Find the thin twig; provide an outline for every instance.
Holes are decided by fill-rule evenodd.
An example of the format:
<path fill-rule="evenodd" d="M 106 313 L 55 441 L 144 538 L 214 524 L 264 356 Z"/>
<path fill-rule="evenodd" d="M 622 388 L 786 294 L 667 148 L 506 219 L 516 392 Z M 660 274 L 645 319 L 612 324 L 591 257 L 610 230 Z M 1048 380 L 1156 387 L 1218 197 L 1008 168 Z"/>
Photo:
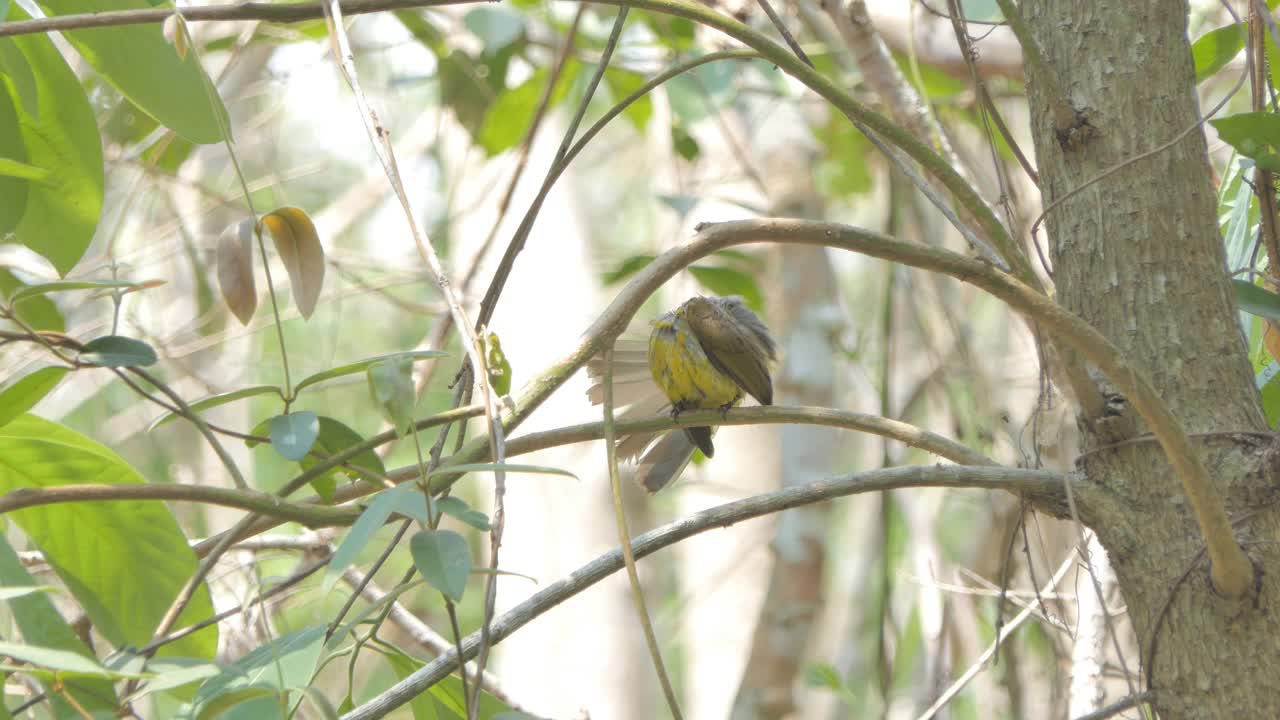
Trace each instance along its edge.
<path fill-rule="evenodd" d="M 768 0 L 757 0 L 758 3 L 786 43 L 792 50 L 798 58 L 811 67 L 814 67 L 813 63 L 781 19 Z"/>
<path fill-rule="evenodd" d="M 162 23 L 177 12 L 171 8 L 153 8 L 74 14 L 0 24 L 0 37 L 91 28 Z M 322 3 L 329 0 L 314 0 L 293 4 L 280 4 L 272 2 L 238 2 L 234 4 L 187 7 L 180 9 L 184 20 L 188 22 L 254 20 L 284 23 L 300 22 L 324 17 Z M 466 4 L 475 0 L 342 0 L 342 12 L 350 16 L 391 10 Z"/>
<path fill-rule="evenodd" d="M 1035 610 L 1035 606 L 1029 604 L 1005 626 L 979 658 L 949 687 L 942 693 L 928 709 L 919 716 L 916 720 L 930 720 L 966 686 L 995 654 L 1000 646 Z M 1068 557 L 1045 586 L 1044 591 L 1053 591 L 1074 562 L 1074 558 Z"/>
<path fill-rule="evenodd" d="M 626 515 L 616 449 L 616 432 L 614 415 L 613 370 L 613 351 L 611 347 L 604 354 L 603 400 L 602 405 L 606 459 L 610 480 L 615 520 L 621 549 L 635 609 L 642 628 L 651 662 L 657 675 L 670 712 L 675 720 L 681 720 L 683 716 L 673 685 L 668 675 L 659 645 L 646 604 L 635 561 L 629 540 L 631 536 Z"/>
<path fill-rule="evenodd" d="M 1084 715 L 1079 716 L 1074 720 L 1105 720 L 1133 707 L 1149 702 L 1154 698 L 1154 691 L 1148 690 L 1124 698 L 1116 702 Z"/>

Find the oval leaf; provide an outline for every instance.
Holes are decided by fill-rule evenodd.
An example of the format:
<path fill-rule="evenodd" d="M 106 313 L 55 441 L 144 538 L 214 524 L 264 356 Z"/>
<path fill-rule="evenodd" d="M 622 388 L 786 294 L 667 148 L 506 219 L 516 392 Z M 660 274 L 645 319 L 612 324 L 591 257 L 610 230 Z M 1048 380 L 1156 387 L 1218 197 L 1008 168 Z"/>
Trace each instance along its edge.
<path fill-rule="evenodd" d="M 64 31 L 63 35 L 94 68 L 124 95 L 158 121 L 193 142 L 205 145 L 223 140 L 223 127 L 229 127 L 226 110 L 194 54 L 180 59 L 165 40 L 161 27 L 154 25 L 132 25 L 114 27 Z M 146 0 L 37 0 L 50 16 L 100 12 L 108 10 L 149 9 L 154 5 Z"/>
<path fill-rule="evenodd" d="M 304 411 L 272 417 L 269 422 L 269 431 L 272 447 L 282 456 L 289 460 L 298 461 L 304 458 L 313 446 L 319 433 L 319 424 L 317 415 L 313 412 Z"/>
<path fill-rule="evenodd" d="M 411 373 L 412 362 L 404 358 L 393 358 L 375 363 L 367 368 L 366 375 L 372 398 L 385 418 L 394 425 L 399 435 L 404 435 L 411 429 L 416 398 Z"/>
<path fill-rule="evenodd" d="M 158 358 L 153 348 L 148 344 L 139 340 L 122 336 L 110 335 L 97 338 L 84 345 L 79 355 L 80 362 L 107 367 L 126 367 L 149 366 L 157 362 Z"/>
<path fill-rule="evenodd" d="M 249 220 L 243 220 L 226 228 L 219 238 L 217 246 L 217 272 L 222 296 L 228 307 L 242 324 L 248 324 L 257 306 L 257 296 L 253 268 L 253 223 Z"/>
<path fill-rule="evenodd" d="M 335 550 L 322 581 L 322 591 L 327 593 L 349 565 L 353 564 L 372 538 L 373 534 L 385 524 L 394 512 L 427 523 L 425 496 L 411 483 L 406 483 L 374 495 L 368 506 L 352 525 L 350 530 Z"/>
<path fill-rule="evenodd" d="M 145 645 L 174 598 L 196 569 L 197 559 L 173 516 L 164 503 L 153 501 L 116 501 L 112 502 L 55 504 L 23 509 L 6 514 L 31 538 L 91 620 L 94 628 L 116 647 Z M 73 483 L 124 484 L 145 482 L 138 473 L 110 449 L 61 425 L 27 414 L 0 429 L 0 494 L 24 488 L 50 488 Z M 217 648 L 217 629 L 213 625 L 161 648 L 160 655 L 212 658 Z M 209 618 L 214 612 L 207 587 L 202 584 L 175 626 L 180 627 Z"/>
<path fill-rule="evenodd" d="M 434 505 L 439 511 L 481 531 L 487 531 L 491 529 L 487 515 L 471 508 L 466 502 L 455 496 L 446 496 L 435 501 Z"/>
<path fill-rule="evenodd" d="M 46 367 L 37 370 L 21 378 L 0 392 L 0 426 L 3 426 L 29 410 L 54 388 L 69 370 L 62 367 Z"/>
<path fill-rule="evenodd" d="M 314 449 L 331 456 L 337 454 L 363 442 L 363 438 L 348 426 L 333 418 L 321 416 L 319 420 L 319 432 Z M 356 470 L 351 473 L 379 485 L 381 481 L 378 475 L 386 475 L 385 467 L 380 457 L 370 448 L 350 458 L 349 464 L 354 467 L 364 468 L 376 474 L 366 474 Z M 301 460 L 301 465 L 304 471 L 320 462 L 310 455 Z M 331 477 L 340 472 L 347 473 L 347 468 L 338 468 L 326 475 Z"/>
<path fill-rule="evenodd" d="M 93 660 L 93 653 L 66 621 L 50 599 L 43 592 L 19 597 L 11 597 L 6 604 L 13 622 L 26 643 L 75 653 Z M 111 680 L 84 680 L 65 686 L 71 700 L 91 712 L 102 712 L 108 717 L 119 706 Z M 35 582 L 10 545 L 0 536 L 0 586 L 13 587 L 34 586 Z M 73 717 L 77 712 L 57 693 L 51 693 L 53 717 Z"/>
<path fill-rule="evenodd" d="M 296 304 L 304 319 L 309 319 L 315 308 L 322 288 L 325 271 L 325 255 L 313 222 L 305 211 L 296 207 L 282 207 L 262 217 L 262 224 L 269 230 L 276 248 L 289 276 Z"/>
<path fill-rule="evenodd" d="M 298 383 L 295 387 L 295 392 L 300 391 L 306 387 L 339 377 L 364 371 L 373 365 L 384 360 L 396 358 L 407 358 L 415 360 L 447 356 L 445 352 L 433 350 L 418 350 L 393 353 L 370 358 L 317 373 L 307 377 Z"/>
<path fill-rule="evenodd" d="M 472 565 L 471 553 L 465 539 L 460 534 L 447 530 L 419 531 L 411 538 L 410 547 L 415 566 L 426 582 L 456 602 L 461 600 Z"/>
<path fill-rule="evenodd" d="M 197 692 L 192 702 L 193 718 L 237 717 L 242 718 L 281 718 L 280 696 L 292 689 L 309 686 L 324 647 L 325 628 L 317 625 L 282 636 L 247 653 L 222 672 L 204 683 Z M 222 715 L 225 711 L 243 703 L 234 714 Z M 265 701 L 259 705 L 253 698 Z M 255 702 L 252 709 L 246 701 Z"/>
<path fill-rule="evenodd" d="M 269 385 L 258 385 L 213 395 L 191 402 L 188 406 L 192 412 L 199 412 L 245 398 L 274 393 L 284 398 L 278 387 Z M 149 432 L 182 416 L 172 413 L 167 413 L 154 420 L 145 431 Z"/>
<path fill-rule="evenodd" d="M 1280 296 L 1246 281 L 1232 279 L 1232 284 L 1236 300 L 1241 310 L 1264 318 L 1280 321 Z"/>
<path fill-rule="evenodd" d="M 9 642 L 0 642 L 0 656 L 7 656 L 17 660 L 22 660 L 40 668 L 78 675 L 108 677 L 111 673 L 93 660 L 77 653 L 68 651 Z"/>
<path fill-rule="evenodd" d="M 26 201 L 14 231 L 20 243 L 49 260 L 61 275 L 67 274 L 86 252 L 100 218 L 104 184 L 102 145 L 95 116 L 80 82 L 50 40 L 43 33 L 0 38 L 0 79 L 0 93 L 7 93 L 16 116 L 25 154 L 24 164 L 48 173 L 44 181 L 17 180 L 26 186 Z M 14 6 L 8 19 L 24 19 L 28 16 Z M 9 224 L 17 212 L 6 210 L 0 213 Z M 12 196 L 6 193 L 1 204 L 8 205 Z"/>

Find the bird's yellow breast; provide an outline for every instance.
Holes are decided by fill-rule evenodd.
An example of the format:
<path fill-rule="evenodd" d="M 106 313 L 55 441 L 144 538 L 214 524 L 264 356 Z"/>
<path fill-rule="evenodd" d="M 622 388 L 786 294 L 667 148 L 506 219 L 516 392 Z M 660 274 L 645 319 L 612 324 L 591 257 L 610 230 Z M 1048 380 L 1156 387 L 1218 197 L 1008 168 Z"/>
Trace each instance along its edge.
<path fill-rule="evenodd" d="M 660 317 L 655 323 L 650 337 L 649 352 L 650 369 L 654 380 L 677 410 L 707 409 L 718 408 L 734 404 L 742 398 L 744 392 L 733 380 L 712 365 L 686 320 L 675 311 Z"/>

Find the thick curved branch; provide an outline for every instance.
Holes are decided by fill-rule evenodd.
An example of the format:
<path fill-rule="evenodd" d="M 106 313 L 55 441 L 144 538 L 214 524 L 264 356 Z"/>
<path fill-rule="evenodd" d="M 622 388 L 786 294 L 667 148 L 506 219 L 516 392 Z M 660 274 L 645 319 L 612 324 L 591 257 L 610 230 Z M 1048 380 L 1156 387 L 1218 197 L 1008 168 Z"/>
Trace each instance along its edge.
<path fill-rule="evenodd" d="M 153 500 L 187 502 L 198 502 L 246 510 L 266 516 L 280 522 L 293 521 L 310 527 L 343 526 L 352 524 L 363 510 L 355 507 L 337 507 L 317 504 L 288 502 L 274 495 L 248 490 L 197 485 L 161 484 L 69 484 L 52 487 L 36 488 L 19 488 L 0 496 L 0 515 L 28 508 L 70 502 L 137 501 Z"/>
<path fill-rule="evenodd" d="M 902 488 L 937 487 L 997 489 L 1038 497 L 1061 496 L 1064 477 L 1050 471 L 989 467 L 940 466 L 915 466 L 870 471 L 827 480 L 756 496 L 710 508 L 643 534 L 631 541 L 634 555 L 638 559 L 705 531 L 792 508 L 854 494 Z M 493 622 L 490 639 L 496 643 L 546 611 L 624 567 L 621 550 L 615 549 L 578 569 L 565 578 L 551 584 Z M 453 671 L 458 663 L 457 651 L 449 651 L 358 708 L 342 716 L 342 720 L 372 720 L 383 717 Z M 469 660 L 479 648 L 479 633 L 473 633 L 462 642 L 463 652 Z"/>
<path fill-rule="evenodd" d="M 985 290 L 1039 323 L 1053 339 L 1071 348 L 1098 367 L 1130 401 L 1156 437 L 1179 478 L 1209 551 L 1214 584 L 1224 595 L 1239 597 L 1253 585 L 1253 567 L 1233 536 L 1223 502 L 1185 432 L 1148 381 L 1100 332 L 1037 290 L 991 265 L 944 249 L 907 243 L 876 233 L 838 224 L 784 219 L 760 219 L 704 225 L 689 244 L 667 251 L 637 273 L 586 333 L 587 339 L 573 353 L 535 380 L 521 396 L 507 422 L 512 426 L 523 420 L 578 368 L 624 331 L 635 311 L 659 286 L 681 269 L 714 252 L 738 245 L 760 242 L 825 246 L 845 250 L 945 274 Z M 476 462 L 483 446 L 474 441 L 454 456 L 453 462 Z M 432 489 L 438 492 L 457 478 L 441 474 L 432 480 Z"/>

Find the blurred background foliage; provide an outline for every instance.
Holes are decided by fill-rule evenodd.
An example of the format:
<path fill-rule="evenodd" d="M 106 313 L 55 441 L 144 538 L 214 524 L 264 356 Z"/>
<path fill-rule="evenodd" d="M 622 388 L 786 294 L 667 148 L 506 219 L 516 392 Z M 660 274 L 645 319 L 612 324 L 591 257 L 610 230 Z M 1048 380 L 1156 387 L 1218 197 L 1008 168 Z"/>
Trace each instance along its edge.
<path fill-rule="evenodd" d="M 981 492 L 931 490 L 854 496 L 813 514 L 744 524 L 640 563 L 656 622 L 689 717 L 918 717 L 954 683 L 959 691 L 936 715 L 954 718 L 1067 717 L 1086 622 L 1079 602 L 1094 586 L 1071 556 L 1080 539 L 1072 526 L 1024 512 L 1015 499 Z M 955 232 L 849 123 L 763 59 L 732 59 L 704 64 L 639 99 L 589 144 L 550 193 L 489 328 L 500 335 L 517 389 L 566 352 L 621 284 L 702 222 L 777 214 L 839 220 L 917 242 L 964 248 Z M 694 265 L 646 306 L 645 320 L 696 292 L 740 295 L 771 322 L 785 351 L 777 382 L 787 404 L 817 404 L 900 419 L 958 440 L 1004 463 L 1062 469 L 1072 454 L 1073 422 L 1040 373 L 1032 334 L 998 302 L 954 281 L 867 258 L 756 247 L 718 253 Z M 508 3 L 397 10 L 346 19 L 361 80 L 396 148 L 414 215 L 444 258 L 463 300 L 474 309 L 542 178 L 602 56 L 616 9 L 575 3 L 518 0 Z M 262 22 L 190 23 L 197 55 L 224 104 L 254 207 L 301 206 L 314 219 L 326 253 L 327 278 L 316 313 L 307 322 L 281 291 L 283 336 L 294 379 L 380 354 L 430 347 L 450 354 L 415 364 L 419 417 L 449 409 L 461 351 L 456 334 L 437 335 L 447 311 L 419 258 L 329 50 L 327 26 L 320 20 L 285 25 Z M 165 281 L 120 299 L 119 333 L 149 342 L 161 356 L 155 371 L 187 400 L 282 380 L 281 349 L 264 305 L 244 328 L 224 308 L 214 274 L 216 237 L 246 212 L 226 146 L 162 124 L 87 63 L 67 52 L 101 133 L 105 192 L 93 240 L 69 277 Z M 601 584 L 497 648 L 495 672 L 511 703 L 541 717 L 664 718 L 623 585 Z M 1037 193 L 980 106 L 948 22 L 924 2 L 867 2 L 898 69 L 939 119 L 982 192 L 1023 235 L 1039 211 Z M 726 449 L 660 497 L 628 497 L 637 532 L 706 506 L 803 480 L 884 466 L 934 462 L 932 456 L 876 438 L 773 428 L 725 430 Z M 612 546 L 603 456 L 598 443 L 541 454 L 529 462 L 571 469 L 580 479 L 514 476 L 503 568 L 547 584 Z M 163 412 L 107 373 L 76 372 L 45 397 L 35 411 L 108 445 L 150 481 L 226 485 L 225 473 L 195 430 L 181 422 L 147 430 Z M 684 19 L 633 10 L 585 118 L 590 123 L 662 69 L 730 46 L 723 37 Z M 220 658 L 229 659 L 336 618 L 350 587 L 326 592 L 313 577 L 222 626 Z M 336 706 L 358 705 L 434 655 L 393 618 L 370 650 L 325 664 L 311 683 Z M 312 538 L 310 549 L 249 546 L 228 557 L 209 580 L 216 608 L 235 607 L 304 566 L 346 531 L 312 533 L 287 525 L 272 534 Z M 995 0 L 964 2 L 984 81 L 1023 150 L 1030 149 L 1016 44 L 999 21 Z M 1216 3 L 1193 3 L 1191 27 L 1202 94 L 1219 98 L 1239 76 L 1244 34 Z M 801 0 L 783 12 L 817 69 L 873 105 L 880 103 L 816 2 Z M 1217 142 L 1222 226 L 1233 269 L 1249 269 L 1258 209 L 1241 171 L 1254 161 Z M 20 307 L 28 324 L 88 340 L 113 328 L 112 297 L 81 291 L 34 298 Z M 307 391 L 290 409 L 338 419 L 363 438 L 389 428 L 358 373 Z M 1101 570 L 1104 614 L 1119 636 L 1096 651 L 1098 700 L 1123 696 L 1136 654 L 1113 586 Z M 795 522 L 821 547 L 817 571 L 785 582 L 810 585 L 805 601 L 766 599 Z M 297 470 L 269 446 L 227 441 L 254 488 L 274 492 Z M 24 247 L 0 245 L 0 292 L 6 295 L 56 276 L 58 268 Z M 245 433 L 281 410 L 278 396 L 259 395 L 208 411 L 210 421 Z M 1280 390 L 1262 319 L 1244 315 L 1270 420 L 1280 416 Z M 531 427 L 545 429 L 596 418 L 578 379 L 538 413 Z M 239 512 L 176 503 L 170 506 L 190 538 L 205 537 L 232 524 Z M 417 583 L 398 601 L 446 637 L 450 621 L 438 594 Z M 0 347 L 0 378 L 20 378 L 45 360 L 27 345 Z M 964 673 L 1025 606 L 1031 617 L 969 683 Z M 377 575 L 384 588 L 412 575 L 413 557 L 402 547 Z M 468 633 L 482 620 L 480 582 L 458 604 L 458 624 Z M 379 450 L 388 469 L 416 463 L 415 443 L 403 439 Z M 395 523 L 375 533 L 354 566 L 368 569 L 395 535 Z M 770 31 L 756 5 L 716 0 L 715 9 Z M 455 489 L 472 506 L 487 509 L 492 490 L 478 475 Z M 538 586 L 513 576 L 502 580 L 499 607 L 511 607 Z M 487 557 L 485 533 L 448 518 L 444 525 L 466 536 L 477 564 Z M 789 664 L 762 656 L 761 630 L 789 652 Z M 179 700 L 158 693 L 148 717 L 169 717 Z M 454 717 L 438 707 L 413 706 L 403 717 Z M 9 540 L 24 550 L 23 532 L 9 524 Z M 5 704 L 23 700 L 11 682 Z"/>

